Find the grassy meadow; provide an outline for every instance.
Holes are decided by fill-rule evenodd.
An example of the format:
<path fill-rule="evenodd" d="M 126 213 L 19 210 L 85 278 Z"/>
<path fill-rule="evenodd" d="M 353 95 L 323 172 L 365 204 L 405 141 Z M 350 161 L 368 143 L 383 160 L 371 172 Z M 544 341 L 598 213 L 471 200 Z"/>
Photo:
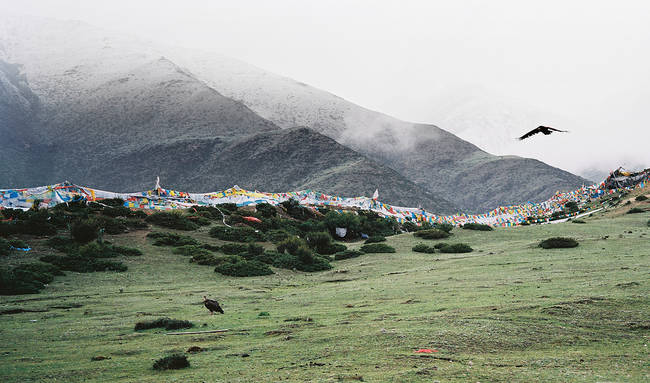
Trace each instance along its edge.
<path fill-rule="evenodd" d="M 172 248 L 152 246 L 147 229 L 109 237 L 116 244 L 140 248 L 145 255 L 121 259 L 128 267 L 128 272 L 65 273 L 37 295 L 0 296 L 0 374 L 4 382 L 356 382 L 531 382 L 535 381 L 582 382 L 646 382 L 650 380 L 650 240 L 649 213 L 616 215 L 596 213 L 582 224 L 571 223 L 498 229 L 488 232 L 454 229 L 449 240 L 427 241 L 405 234 L 389 237 L 387 243 L 398 251 L 391 254 L 366 254 L 356 258 L 333 262 L 334 269 L 313 274 L 274 268 L 275 275 L 243 278 L 227 277 L 213 272 L 214 267 L 191 264 L 186 257 L 172 253 Z M 188 335 L 168 335 L 164 328 L 134 332 L 136 322 L 164 317 L 192 321 L 196 327 L 184 331 L 229 330 L 225 332 Z M 466 254 L 416 253 L 410 250 L 417 243 L 433 244 L 441 242 L 470 244 L 475 251 Z M 179 370 L 159 371 L 151 369 L 155 360 L 174 353 L 187 354 L 191 367 Z M 540 240 L 557 236 L 573 237 L 581 243 L 577 248 L 545 250 L 536 246 Z M 0 262 L 17 263 L 51 251 L 43 244 L 33 240 L 34 251 L 8 256 Z M 211 316 L 202 303 L 203 294 L 218 300 L 226 314 Z M 188 233 L 206 243 L 223 244 L 207 235 L 208 227 Z M 201 348 L 202 352 L 186 353 L 193 345 Z M 357 250 L 364 242 L 345 244 Z M 433 353 L 415 353 L 419 349 L 433 349 Z"/>

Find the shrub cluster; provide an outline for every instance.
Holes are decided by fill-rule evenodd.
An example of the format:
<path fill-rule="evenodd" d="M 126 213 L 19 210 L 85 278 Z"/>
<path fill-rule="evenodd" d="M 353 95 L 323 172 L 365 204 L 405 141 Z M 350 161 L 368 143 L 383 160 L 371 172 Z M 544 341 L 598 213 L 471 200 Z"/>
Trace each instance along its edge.
<path fill-rule="evenodd" d="M 313 250 L 317 253 L 323 255 L 329 255 L 334 254 L 338 252 L 344 251 L 348 248 L 342 244 L 334 243 L 332 238 L 328 232 L 311 232 L 306 235 L 306 242 L 309 248 Z"/>
<path fill-rule="evenodd" d="M 147 222 L 155 225 L 174 229 L 181 230 L 189 231 L 198 229 L 199 225 L 191 220 L 186 216 L 179 211 L 174 211 L 170 212 L 157 212 L 150 215 L 145 219 Z"/>
<path fill-rule="evenodd" d="M 449 238 L 450 234 L 446 232 L 439 229 L 429 229 L 427 230 L 420 230 L 415 232 L 414 235 L 415 236 L 419 238 L 431 240 Z"/>
<path fill-rule="evenodd" d="M 167 330 L 170 330 L 186 328 L 191 328 L 195 325 L 191 322 L 186 320 L 182 320 L 172 319 L 167 317 L 163 317 L 152 321 L 148 321 L 136 322 L 134 330 L 139 331 L 154 328 L 163 328 Z"/>
<path fill-rule="evenodd" d="M 356 250 L 344 250 L 346 251 L 339 252 L 335 254 L 334 255 L 334 260 L 341 260 L 359 257 L 360 256 L 364 254 L 363 252 Z"/>
<path fill-rule="evenodd" d="M 294 269 L 307 272 L 313 272 L 331 269 L 331 266 L 326 258 L 312 252 L 306 241 L 296 237 L 280 242 L 277 246 L 277 252 L 270 253 L 265 251 L 265 258 L 271 258 L 270 255 L 275 256 L 269 261 L 273 266 L 286 269 Z"/>
<path fill-rule="evenodd" d="M 394 248 L 388 245 L 381 243 L 376 243 L 372 244 L 368 244 L 361 246 L 360 250 L 365 253 L 394 253 L 396 252 Z"/>
<path fill-rule="evenodd" d="M 58 256 L 52 255 L 47 255 L 40 258 L 42 262 L 50 263 L 58 267 L 62 270 L 85 273 L 103 271 L 112 271 L 123 272 L 127 270 L 127 266 L 120 262 L 93 258 L 85 258 L 75 254 L 75 255 Z"/>
<path fill-rule="evenodd" d="M 177 354 L 169 356 L 157 360 L 153 365 L 153 369 L 158 370 L 180 369 L 189 367 L 190 364 L 185 355 Z"/>
<path fill-rule="evenodd" d="M 274 206 L 267 203 L 256 204 L 256 212 L 260 214 L 263 218 L 268 218 L 275 217 L 277 214 L 276 208 Z"/>
<path fill-rule="evenodd" d="M 98 236 L 99 231 L 99 227 L 96 222 L 88 220 L 83 220 L 75 222 L 71 227 L 70 232 L 71 237 L 78 243 L 87 243 L 95 240 Z"/>
<path fill-rule="evenodd" d="M 491 231 L 494 229 L 490 226 L 485 224 L 473 223 L 467 223 L 462 226 L 462 228 L 467 230 L 486 231 Z"/>
<path fill-rule="evenodd" d="M 215 267 L 215 272 L 225 275 L 239 277 L 243 277 L 260 276 L 273 274 L 273 271 L 265 264 L 256 260 L 248 260 L 238 256 L 232 256 L 231 258 L 227 258 Z"/>
<path fill-rule="evenodd" d="M 212 252 L 200 246 L 194 245 L 184 245 L 174 249 L 173 252 L 175 254 L 179 254 L 184 256 L 195 257 L 195 256 L 199 257 L 213 254 Z"/>
<path fill-rule="evenodd" d="M 0 238 L 0 256 L 6 256 L 10 254 L 12 249 L 12 247 L 9 241 L 2 238 Z"/>
<path fill-rule="evenodd" d="M 442 246 L 438 247 L 441 253 L 465 253 L 472 252 L 473 250 L 469 245 L 462 243 L 457 243 L 455 244 L 439 244 Z"/>
<path fill-rule="evenodd" d="M 573 223 L 580 224 L 584 224 L 587 222 L 581 219 L 574 219 L 570 221 Z"/>
<path fill-rule="evenodd" d="M 298 201 L 294 199 L 289 199 L 280 203 L 280 204 L 286 211 L 289 216 L 295 219 L 301 220 L 305 220 L 314 216 L 310 209 L 307 208 L 300 205 Z"/>
<path fill-rule="evenodd" d="M 165 232 L 152 232 L 147 235 L 147 238 L 155 239 L 153 245 L 158 246 L 172 246 L 195 245 L 199 245 L 199 242 L 195 239 L 189 236 L 181 235 L 173 233 Z"/>
<path fill-rule="evenodd" d="M 383 236 L 370 236 L 364 243 L 366 244 L 382 242 L 386 241 L 386 238 Z"/>
<path fill-rule="evenodd" d="M 64 275 L 59 268 L 53 265 L 42 263 L 29 263 L 20 265 L 8 270 L 0 270 L 0 295 L 32 294 L 37 293 L 53 280 L 56 275 Z"/>
<path fill-rule="evenodd" d="M 626 213 L 628 214 L 643 213 L 644 211 L 643 209 L 636 207 L 635 207 L 631 209 Z"/>
<path fill-rule="evenodd" d="M 639 201 L 644 201 L 648 200 L 648 197 L 644 195 L 640 195 L 636 197 L 635 200 L 641 202 Z"/>
<path fill-rule="evenodd" d="M 427 253 L 433 253 L 435 252 L 435 248 L 422 243 L 421 243 L 412 247 L 412 251 L 416 252 Z"/>
<path fill-rule="evenodd" d="M 241 227 L 237 227 L 215 226 L 209 231 L 209 235 L 218 239 L 226 241 L 241 242 L 260 242 L 265 240 L 265 237 L 263 233 L 247 226 Z"/>
<path fill-rule="evenodd" d="M 554 237 L 541 241 L 538 246 L 545 249 L 560 248 L 570 248 L 577 247 L 579 243 L 575 239 L 563 237 Z"/>

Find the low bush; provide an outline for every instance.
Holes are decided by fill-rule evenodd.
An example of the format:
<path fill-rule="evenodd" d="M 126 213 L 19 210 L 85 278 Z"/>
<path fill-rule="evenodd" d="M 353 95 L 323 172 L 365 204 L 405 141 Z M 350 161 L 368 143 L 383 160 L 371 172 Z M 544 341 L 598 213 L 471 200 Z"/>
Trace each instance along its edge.
<path fill-rule="evenodd" d="M 199 225 L 189 219 L 179 211 L 174 211 L 170 212 L 157 212 L 150 215 L 145 219 L 147 222 L 155 225 L 179 230 L 190 231 L 198 229 Z"/>
<path fill-rule="evenodd" d="M 433 253 L 435 252 L 435 248 L 433 247 L 431 247 L 425 244 L 420 243 L 412 247 L 412 251 L 416 252 L 427 253 Z"/>
<path fill-rule="evenodd" d="M 191 257 L 208 255 L 212 254 L 210 251 L 199 246 L 195 245 L 186 245 L 175 248 L 173 251 L 174 254 L 178 254 Z"/>
<path fill-rule="evenodd" d="M 316 252 L 316 253 L 324 255 L 329 255 L 346 250 L 348 248 L 342 244 L 338 244 L 334 243 L 332 238 L 328 232 L 314 232 L 306 234 L 306 240 L 308 247 Z"/>
<path fill-rule="evenodd" d="M 239 242 L 261 242 L 265 240 L 265 237 L 263 233 L 254 229 L 250 227 L 237 227 L 215 226 L 209 231 L 209 235 L 218 239 L 226 241 Z"/>
<path fill-rule="evenodd" d="M 375 243 L 373 244 L 369 244 L 361 246 L 360 250 L 364 252 L 365 253 L 394 253 L 396 252 L 394 248 L 388 245 L 381 243 Z"/>
<path fill-rule="evenodd" d="M 9 245 L 14 248 L 18 248 L 22 249 L 29 248 L 29 246 L 25 241 L 18 239 L 13 239 L 9 240 Z"/>
<path fill-rule="evenodd" d="M 71 227 L 70 232 L 71 236 L 76 242 L 81 243 L 87 243 L 94 240 L 98 237 L 99 228 L 96 222 L 88 220 L 82 220 L 74 223 Z"/>
<path fill-rule="evenodd" d="M 146 222 L 141 219 L 137 218 L 127 218 L 124 222 L 127 227 L 133 229 L 145 229 L 149 227 L 149 226 Z"/>
<path fill-rule="evenodd" d="M 267 239 L 271 242 L 274 243 L 278 243 L 286 239 L 291 235 L 288 231 L 281 229 L 272 229 L 274 230 L 269 230 L 266 234 Z"/>
<path fill-rule="evenodd" d="M 190 366 L 190 364 L 185 355 L 177 354 L 169 356 L 157 360 L 154 364 L 153 367 L 154 370 L 162 370 L 179 369 L 186 368 Z"/>
<path fill-rule="evenodd" d="M 113 207 L 124 207 L 125 201 L 121 198 L 109 198 L 105 199 L 102 199 L 100 202 L 105 205 Z"/>
<path fill-rule="evenodd" d="M 147 238 L 155 239 L 153 245 L 158 246 L 172 246 L 195 245 L 199 245 L 199 242 L 195 239 L 189 236 L 181 235 L 173 233 L 165 232 L 152 232 L 147 235 Z"/>
<path fill-rule="evenodd" d="M 227 243 L 222 246 L 221 245 L 221 250 L 224 254 L 231 255 L 236 255 L 238 254 L 246 251 L 248 247 L 246 244 L 238 243 Z"/>
<path fill-rule="evenodd" d="M 74 251 L 78 248 L 78 244 L 72 239 L 67 237 L 59 236 L 55 236 L 48 239 L 46 243 L 48 246 L 59 251 L 67 253 Z"/>
<path fill-rule="evenodd" d="M 118 219 L 105 216 L 97 216 L 93 221 L 95 222 L 99 229 L 104 229 L 104 232 L 108 234 L 115 235 L 123 233 L 128 230 L 125 219 Z"/>
<path fill-rule="evenodd" d="M 113 207 L 105 207 L 101 212 L 102 215 L 115 218 L 116 217 L 131 217 L 132 215 L 132 211 L 130 208 L 123 206 L 115 206 Z"/>
<path fill-rule="evenodd" d="M 256 212 L 260 214 L 262 217 L 267 218 L 275 217 L 277 214 L 276 208 L 272 205 L 267 203 L 256 204 Z"/>
<path fill-rule="evenodd" d="M 332 236 L 336 236 L 336 228 L 345 228 L 347 231 L 345 238 L 351 239 L 360 237 L 361 227 L 361 221 L 358 215 L 351 213 L 339 213 L 334 211 L 330 211 L 325 216 L 324 222 L 328 230 Z M 372 232 L 367 234 L 373 234 Z"/>
<path fill-rule="evenodd" d="M 568 201 L 564 206 L 564 210 L 569 213 L 573 213 L 578 211 L 579 209 L 578 205 L 577 203 L 573 201 Z"/>
<path fill-rule="evenodd" d="M 194 256 L 190 260 L 190 262 L 195 263 L 201 265 L 206 265 L 215 266 L 219 265 L 223 263 L 234 263 L 238 261 L 240 257 L 233 255 L 224 256 L 212 254 L 199 254 Z"/>
<path fill-rule="evenodd" d="M 639 201 L 639 202 L 648 200 L 648 197 L 644 195 L 640 195 L 635 198 L 635 201 Z"/>
<path fill-rule="evenodd" d="M 571 220 L 572 223 L 581 224 L 585 224 L 586 222 L 586 221 L 579 219 L 575 219 Z"/>
<path fill-rule="evenodd" d="M 123 272 L 127 270 L 127 266 L 120 262 L 91 258 L 87 258 L 77 255 L 69 255 L 63 256 L 47 255 L 41 257 L 39 260 L 43 262 L 50 263 L 56 266 L 61 270 L 85 273 L 103 271 L 112 271 Z"/>
<path fill-rule="evenodd" d="M 12 250 L 11 246 L 9 241 L 2 238 L 0 238 L 0 256 L 6 256 L 10 254 Z"/>
<path fill-rule="evenodd" d="M 121 254 L 114 250 L 113 246 L 106 244 L 101 244 L 97 242 L 92 242 L 87 244 L 80 246 L 77 253 L 80 256 L 84 258 L 113 258 L 118 256 Z M 70 253 L 71 255 L 74 253 Z"/>
<path fill-rule="evenodd" d="M 631 209 L 626 213 L 628 214 L 643 213 L 644 211 L 643 209 L 636 207 Z"/>
<path fill-rule="evenodd" d="M 383 242 L 386 241 L 386 238 L 382 236 L 370 236 L 364 243 L 366 244 Z"/>
<path fill-rule="evenodd" d="M 457 243 L 455 244 L 444 244 L 439 250 L 443 253 L 465 253 L 472 252 L 473 250 L 469 245 L 462 243 Z"/>
<path fill-rule="evenodd" d="M 359 216 L 360 226 L 359 231 L 371 236 L 390 236 L 399 233 L 399 223 L 392 217 L 388 218 L 379 216 L 375 211 L 362 211 L 364 210 L 358 212 Z"/>
<path fill-rule="evenodd" d="M 494 229 L 490 226 L 485 224 L 473 223 L 467 223 L 462 226 L 462 228 L 467 230 L 486 231 L 491 231 Z"/>
<path fill-rule="evenodd" d="M 305 241 L 299 238 L 296 237 L 285 240 L 277 245 L 277 252 L 281 255 L 273 260 L 273 266 L 286 269 L 294 269 L 307 272 L 313 272 L 331 269 L 331 266 L 326 258 L 313 253 Z"/>
<path fill-rule="evenodd" d="M 296 237 L 291 237 L 277 244 L 277 252 L 282 253 L 287 252 L 294 255 L 298 248 L 303 247 L 307 247 L 307 243 L 303 239 Z"/>
<path fill-rule="evenodd" d="M 45 263 L 31 263 L 17 266 L 12 269 L 0 271 L 0 295 L 6 295 L 29 294 L 37 293 L 53 280 L 55 275 L 63 275 L 60 269 L 56 266 Z"/>
<path fill-rule="evenodd" d="M 273 274 L 273 271 L 265 264 L 259 261 L 254 260 L 252 261 L 237 257 L 238 259 L 234 262 L 223 262 L 215 267 L 215 272 L 225 275 L 239 277 L 247 277 L 268 275 Z"/>
<path fill-rule="evenodd" d="M 297 200 L 293 199 L 289 199 L 280 203 L 280 204 L 286 211 L 288 215 L 295 219 L 301 220 L 303 221 L 313 217 L 313 213 L 305 207 L 301 206 Z"/>
<path fill-rule="evenodd" d="M 449 238 L 450 234 L 444 231 L 437 229 L 429 229 L 427 230 L 420 230 L 415 232 L 414 235 L 415 236 L 419 238 L 431 240 Z"/>
<path fill-rule="evenodd" d="M 185 218 L 194 223 L 200 226 L 209 226 L 212 222 L 210 219 L 202 216 L 197 213 L 193 214 L 192 214 L 185 216 Z"/>
<path fill-rule="evenodd" d="M 541 241 L 538 246 L 545 249 L 560 248 L 570 248 L 577 247 L 579 243 L 575 239 L 563 237 L 554 237 Z"/>
<path fill-rule="evenodd" d="M 135 331 L 139 331 L 154 328 L 163 328 L 167 330 L 170 330 L 186 328 L 191 328 L 195 325 L 191 322 L 186 320 L 182 320 L 172 319 L 167 317 L 163 317 L 152 321 L 147 321 L 137 322 L 134 329 Z"/>
<path fill-rule="evenodd" d="M 112 247 L 115 252 L 123 256 L 140 256 L 144 253 L 141 250 L 134 248 L 133 248 L 122 246 L 113 245 Z"/>
<path fill-rule="evenodd" d="M 344 250 L 346 251 L 338 252 L 334 255 L 334 259 L 337 260 L 341 260 L 359 257 L 360 256 L 364 254 L 363 252 L 355 250 Z"/>

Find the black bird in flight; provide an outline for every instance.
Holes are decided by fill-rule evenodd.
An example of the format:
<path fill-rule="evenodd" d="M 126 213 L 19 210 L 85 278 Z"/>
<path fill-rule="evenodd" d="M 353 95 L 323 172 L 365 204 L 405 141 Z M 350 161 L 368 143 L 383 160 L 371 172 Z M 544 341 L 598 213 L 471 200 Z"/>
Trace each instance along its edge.
<path fill-rule="evenodd" d="M 206 308 L 210 311 L 211 315 L 213 315 L 215 311 L 220 312 L 218 313 L 224 314 L 224 312 L 217 301 L 215 300 L 207 299 L 206 295 L 205 297 L 204 295 L 204 304 Z"/>
<path fill-rule="evenodd" d="M 538 126 L 538 127 L 528 132 L 522 136 L 517 139 L 522 140 L 523 140 L 534 135 L 539 133 L 543 133 L 545 135 L 549 135 L 554 132 L 569 132 L 567 131 L 560 130 L 550 127 L 542 126 Z"/>

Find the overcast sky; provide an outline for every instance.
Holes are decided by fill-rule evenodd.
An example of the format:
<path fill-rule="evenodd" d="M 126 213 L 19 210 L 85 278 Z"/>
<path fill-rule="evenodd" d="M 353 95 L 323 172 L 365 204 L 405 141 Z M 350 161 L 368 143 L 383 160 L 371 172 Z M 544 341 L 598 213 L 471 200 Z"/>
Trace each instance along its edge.
<path fill-rule="evenodd" d="M 629 143 L 631 150 L 626 150 L 630 164 L 636 160 L 650 167 L 650 148 L 638 142 L 650 142 L 648 119 L 650 112 L 650 1 L 576 1 L 469 0 L 427 1 L 326 1 L 290 0 L 172 1 L 150 0 L 142 1 L 0 0 L 0 8 L 32 15 L 81 20 L 94 25 L 180 46 L 215 51 L 329 91 L 358 104 L 409 121 L 436 123 L 437 103 L 449 93 L 475 86 L 550 114 L 566 116 L 577 124 L 573 129 L 603 137 L 600 141 L 593 139 L 594 146 L 612 142 L 615 135 L 619 146 Z"/>

